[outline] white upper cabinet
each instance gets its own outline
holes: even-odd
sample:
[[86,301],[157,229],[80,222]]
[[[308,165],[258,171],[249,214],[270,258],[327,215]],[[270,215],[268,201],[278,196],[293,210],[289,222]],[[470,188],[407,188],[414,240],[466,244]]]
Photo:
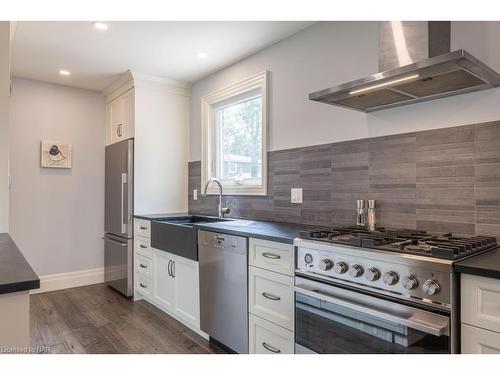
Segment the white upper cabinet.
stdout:
[[106,122],[106,146],[134,137],[134,213],[139,214],[155,212],[187,212],[189,141],[189,122],[190,84],[157,77],[146,76],[128,71],[119,79],[103,91],[107,102]]
[[134,95],[134,89],[132,88],[107,104],[107,145],[111,144],[134,137],[134,125],[135,121],[134,114],[135,110]]

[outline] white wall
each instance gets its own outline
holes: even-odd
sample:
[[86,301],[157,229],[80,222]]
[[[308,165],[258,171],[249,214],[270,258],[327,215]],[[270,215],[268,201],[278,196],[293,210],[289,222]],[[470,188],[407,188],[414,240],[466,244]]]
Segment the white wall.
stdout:
[[[192,88],[190,135],[190,161],[201,160],[201,124],[200,113],[202,96],[214,90],[231,84],[263,70],[270,70],[270,98],[269,151],[347,140],[467,124],[500,119],[500,89],[493,89],[366,114],[307,100],[309,93],[378,72],[378,24],[374,22],[321,22],[254,55],[195,83]],[[500,72],[500,50],[497,43],[500,38],[500,22],[452,22],[452,49],[464,48]]]
[[143,80],[135,80],[135,106],[134,199],[134,210],[135,214],[170,212],[187,212],[188,207],[187,186],[188,180],[189,130],[189,90],[171,88],[167,85]]
[[[12,181],[10,200],[11,205],[10,226],[11,235],[29,262],[40,276],[59,273],[103,267],[104,249],[102,238],[104,225],[104,161],[105,139],[105,109],[104,98],[100,93],[36,81],[14,78],[12,84],[10,158]],[[73,169],[40,168],[40,141],[43,139],[73,142]]]
[[8,149],[9,135],[9,98],[10,76],[10,26],[9,22],[0,22],[0,233],[8,232],[9,228],[9,201],[8,178],[8,161],[9,153]]

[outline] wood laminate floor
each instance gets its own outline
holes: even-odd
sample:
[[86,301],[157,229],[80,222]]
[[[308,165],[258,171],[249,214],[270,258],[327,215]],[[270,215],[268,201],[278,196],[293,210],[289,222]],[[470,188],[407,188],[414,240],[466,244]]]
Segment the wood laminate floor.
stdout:
[[87,286],[33,295],[30,296],[31,343],[32,347],[47,347],[50,353],[148,353],[197,354],[224,353],[220,349],[147,302],[143,301],[132,302],[104,284]]

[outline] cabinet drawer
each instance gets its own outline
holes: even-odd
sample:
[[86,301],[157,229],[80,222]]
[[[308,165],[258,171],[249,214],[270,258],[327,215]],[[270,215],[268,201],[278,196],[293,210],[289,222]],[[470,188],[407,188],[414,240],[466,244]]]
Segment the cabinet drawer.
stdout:
[[291,277],[254,267],[249,267],[249,311],[254,314],[279,325],[292,331],[294,330],[294,301],[293,278]]
[[500,354],[500,333],[498,333],[475,327],[466,324],[462,324],[461,329],[461,349],[463,354]]
[[139,219],[135,219],[134,222],[134,235],[137,236],[141,236],[149,239],[150,237],[150,231],[151,221],[147,220]]
[[136,262],[136,269],[137,273],[146,277],[150,279],[152,278],[152,260],[149,258],[139,255],[138,255],[135,264]]
[[136,290],[142,294],[144,296],[149,298],[152,296],[153,284],[152,280],[146,277],[140,275],[136,275],[136,282],[135,280],[136,286]]
[[150,245],[150,241],[149,239],[136,236],[134,239],[135,247],[135,253],[150,258],[152,258],[152,250]]
[[253,266],[280,273],[291,276],[294,276],[294,246],[292,245],[258,239],[250,238],[249,241],[249,264]]
[[249,354],[294,354],[294,334],[290,331],[256,316],[249,314]]
[[471,275],[461,274],[461,310],[462,322],[478,327],[484,328],[496,332],[500,332],[500,280],[481,277]]

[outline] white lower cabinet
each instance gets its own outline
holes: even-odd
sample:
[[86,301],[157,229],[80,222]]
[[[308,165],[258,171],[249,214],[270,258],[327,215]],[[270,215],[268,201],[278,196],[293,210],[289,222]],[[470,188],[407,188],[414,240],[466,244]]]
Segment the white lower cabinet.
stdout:
[[154,282],[154,292],[153,303],[158,305],[168,313],[184,323],[198,330],[200,325],[199,288],[199,283],[198,262],[174,255],[164,251],[153,248]]
[[248,270],[249,288],[249,354],[294,354],[294,280],[293,275],[294,263],[294,249],[293,245],[258,239],[249,238],[249,265]]
[[249,312],[256,315],[273,322],[289,330],[294,330],[294,301],[293,278],[281,274],[254,267],[249,267]]
[[175,314],[196,327],[200,327],[199,282],[199,271],[198,262],[188,260],[184,258],[178,257],[174,261],[173,265],[174,283],[174,308]]
[[290,331],[259,317],[249,313],[249,352],[255,354],[294,354],[294,334]]
[[146,257],[136,251],[135,256],[136,269],[135,274],[136,285],[134,299],[137,300],[144,298],[151,303],[201,335],[207,337],[200,329],[199,283],[198,262],[188,259],[160,250],[150,247],[152,256],[151,259]]
[[168,253],[154,249],[153,249],[154,281],[154,291],[153,302],[164,309],[171,311],[174,309],[175,289],[175,279],[171,275],[170,270],[173,260],[173,256]]
[[462,324],[461,329],[461,346],[463,354],[500,354],[500,333],[493,332],[485,329],[479,328],[466,324]]
[[139,292],[144,298],[149,299],[152,297],[153,285],[152,281],[149,279],[143,276],[136,274],[135,277],[135,294],[136,296]]
[[461,279],[461,352],[469,354],[500,354],[500,280],[491,278],[482,277],[474,275],[462,274]]

